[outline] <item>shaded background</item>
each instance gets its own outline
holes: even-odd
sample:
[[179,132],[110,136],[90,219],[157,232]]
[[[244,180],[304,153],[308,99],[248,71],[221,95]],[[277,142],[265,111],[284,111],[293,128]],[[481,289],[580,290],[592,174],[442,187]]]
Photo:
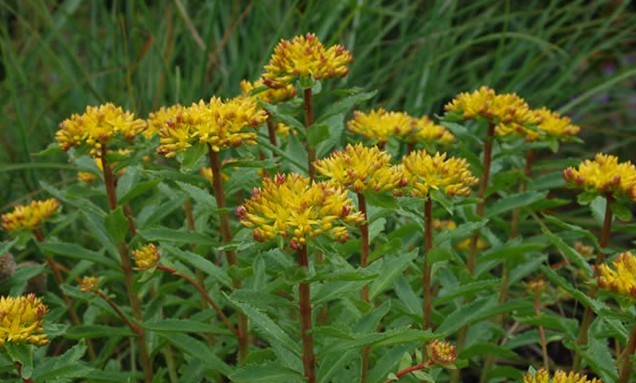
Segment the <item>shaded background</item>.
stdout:
[[472,90],[485,83],[500,91],[516,91],[534,107],[546,106],[570,115],[581,127],[585,145],[567,145],[560,155],[577,158],[591,157],[598,151],[616,154],[623,160],[636,158],[636,17],[634,4],[622,1],[392,1],[364,0],[340,1],[222,1],[84,1],[0,0],[0,108],[0,213],[40,193],[39,180],[47,180],[57,185],[75,181],[75,173],[64,155],[54,150],[44,151],[53,140],[60,121],[93,105],[111,101],[144,116],[161,106],[179,102],[185,104],[215,95],[226,97],[237,95],[241,79],[256,80],[278,40],[313,31],[328,45],[341,42],[355,55],[349,77],[329,83],[328,87],[356,86],[379,91],[368,107],[380,105],[416,115],[441,113],[444,104],[458,92]]

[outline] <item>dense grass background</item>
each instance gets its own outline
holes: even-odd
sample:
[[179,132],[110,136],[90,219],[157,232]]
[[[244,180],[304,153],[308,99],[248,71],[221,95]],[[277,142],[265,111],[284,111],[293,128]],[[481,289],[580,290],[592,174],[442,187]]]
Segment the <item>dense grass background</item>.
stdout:
[[241,79],[256,79],[278,40],[310,31],[317,33],[326,44],[343,43],[356,57],[345,83],[379,91],[368,107],[378,105],[419,115],[440,113],[445,102],[455,94],[487,84],[501,91],[516,91],[536,107],[546,105],[571,115],[583,128],[584,146],[567,146],[566,156],[587,157],[601,150],[636,160],[634,145],[636,138],[636,17],[634,3],[615,1],[381,1],[376,0],[284,1],[87,1],[1,0],[0,5],[0,107],[0,212],[40,192],[39,180],[65,182],[75,176],[64,155],[51,150],[39,155],[53,140],[59,122],[88,105],[111,101],[144,116],[158,107],[176,102],[187,103],[215,95],[236,96]]

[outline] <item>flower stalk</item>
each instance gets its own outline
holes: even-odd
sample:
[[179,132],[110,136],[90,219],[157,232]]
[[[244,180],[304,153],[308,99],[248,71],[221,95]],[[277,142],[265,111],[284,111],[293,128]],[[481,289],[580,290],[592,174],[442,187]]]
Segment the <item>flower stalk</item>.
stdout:
[[[395,377],[399,379],[404,376],[410,373],[421,370],[425,369],[435,364],[433,361],[429,360],[424,362],[417,365],[406,368],[395,373]],[[395,381],[395,379],[388,379],[383,383],[390,383]]]
[[[312,309],[310,297],[310,283],[304,282],[299,284],[299,302],[300,316],[301,334],[303,349],[302,357],[304,369],[304,374],[307,379],[308,383],[315,383],[316,379],[316,361],[314,353],[314,343],[312,331]],[[298,265],[303,268],[308,272],[308,255],[307,248],[304,244],[297,252],[298,258]]]
[[[213,150],[212,145],[208,144],[209,163],[213,176],[213,184],[214,194],[219,212],[220,229],[222,237],[222,241],[224,245],[231,243],[232,239],[228,212],[226,210],[227,205],[223,185],[220,161],[217,152]],[[244,313],[237,311],[238,329],[238,356],[241,363],[245,360],[249,351],[249,343],[248,320]],[[237,266],[237,259],[235,251],[230,249],[225,249],[226,260],[231,268]],[[233,286],[236,290],[242,288],[242,281],[237,278],[233,278]]]

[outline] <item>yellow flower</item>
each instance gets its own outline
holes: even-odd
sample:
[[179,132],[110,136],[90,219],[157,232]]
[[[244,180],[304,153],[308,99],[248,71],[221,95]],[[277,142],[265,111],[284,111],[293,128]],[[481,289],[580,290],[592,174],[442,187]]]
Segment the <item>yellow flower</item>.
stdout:
[[62,149],[66,151],[73,147],[85,145],[89,147],[91,155],[95,157],[101,157],[102,146],[107,145],[112,137],[122,137],[127,140],[131,140],[136,136],[144,132],[147,126],[144,120],[135,118],[134,114],[117,107],[111,103],[108,103],[97,107],[87,106],[85,113],[81,115],[74,114],[69,118],[60,123],[60,129],[56,134],[56,138]]
[[48,343],[47,335],[43,333],[43,329],[42,325],[43,317],[47,311],[47,306],[42,303],[41,299],[30,293],[29,295],[16,297],[0,297],[0,347],[6,343],[28,343],[42,346]]
[[409,115],[403,112],[393,112],[380,108],[367,114],[355,110],[353,115],[353,119],[348,122],[348,129],[352,132],[382,144],[386,143],[390,137],[396,137],[400,139],[404,139],[409,136],[414,129],[415,123],[414,119]]
[[437,152],[433,157],[423,150],[412,152],[403,158],[404,173],[408,181],[408,185],[411,195],[418,197],[428,197],[432,190],[439,190],[449,196],[468,196],[471,192],[470,188],[479,182],[471,173],[465,159],[450,157],[448,159],[446,153],[441,154]]
[[455,140],[454,135],[444,127],[442,125],[436,124],[427,116],[423,116],[420,118],[415,120],[414,128],[411,135],[408,139],[408,141],[413,143],[420,142],[436,144],[452,144]]
[[340,45],[335,45],[326,49],[320,40],[313,33],[308,33],[304,36],[297,36],[290,40],[281,40],[274,50],[269,63],[265,67],[265,72],[262,77],[263,83],[271,88],[282,88],[292,83],[294,79],[311,78],[319,80],[345,76],[349,73],[348,65],[353,58],[350,52]]
[[169,107],[161,107],[160,109],[149,114],[147,121],[147,128],[144,132],[144,136],[147,138],[150,138],[159,132],[169,121],[173,121],[179,112],[180,112],[185,108],[181,105],[177,104]]
[[534,294],[538,292],[541,292],[545,291],[546,287],[545,281],[541,278],[536,278],[538,279],[531,280],[525,283],[526,290],[530,293]]
[[255,144],[257,133],[253,130],[246,130],[263,124],[267,118],[266,112],[259,107],[254,99],[245,97],[239,97],[223,101],[219,98],[213,97],[208,104],[202,101],[193,104],[189,107],[176,112],[173,120],[169,120],[160,130],[160,145],[156,151],[168,157],[174,157],[178,151],[182,151],[194,144],[198,143],[209,144],[214,151],[219,151],[224,148],[235,147],[244,144]]
[[97,277],[83,277],[79,285],[80,290],[85,293],[93,292],[97,290],[99,285],[99,278]]
[[545,369],[541,368],[533,374],[529,372],[524,376],[523,383],[602,383],[602,380],[595,378],[590,380],[584,375],[572,372],[567,373],[561,370],[557,370],[554,374],[553,378],[550,381],[550,375]]
[[456,360],[456,349],[449,342],[445,342],[437,340],[433,340],[433,341],[427,344],[426,348],[429,359],[436,364],[443,366],[453,364]]
[[60,204],[58,200],[54,198],[41,201],[33,201],[28,205],[17,205],[12,212],[2,215],[1,218],[2,228],[8,232],[13,232],[23,230],[34,230],[50,217],[58,211]]
[[625,252],[620,254],[614,259],[613,263],[614,269],[610,268],[607,264],[601,264],[598,268],[598,283],[601,288],[628,296],[632,298],[636,298],[636,257],[631,254],[631,252]]
[[309,178],[294,174],[284,175],[278,174],[274,178],[266,177],[261,188],[255,189],[251,198],[243,205],[238,207],[236,212],[243,224],[247,227],[254,229],[253,236],[258,241],[269,241],[279,235],[288,240],[291,247],[297,249],[305,245],[307,238],[314,238],[321,234],[327,234],[339,241],[344,241],[348,239],[349,235],[344,223],[353,224],[359,224],[363,222],[363,217],[360,212],[353,212],[354,208],[345,190],[333,183],[325,182],[310,182]]
[[147,244],[140,249],[133,251],[132,255],[135,261],[136,267],[140,270],[148,270],[152,269],[156,266],[160,259],[160,255],[156,245],[152,244]]
[[[243,96],[250,97],[265,103],[273,104],[286,101],[295,97],[296,93],[296,89],[291,83],[279,88],[267,88],[261,78],[253,83],[246,80],[243,80],[240,84]],[[265,87],[265,89],[259,89]]]
[[516,133],[516,134],[525,135],[527,131],[526,124],[536,124],[539,119],[524,100],[515,94],[496,94],[495,91],[486,86],[482,86],[479,90],[477,90],[472,93],[462,93],[458,95],[449,103],[444,107],[447,112],[460,113],[464,120],[469,120],[480,117],[485,119],[496,126],[495,130],[497,136],[503,136]]
[[398,168],[391,166],[391,156],[388,152],[382,151],[376,147],[370,148],[364,146],[359,143],[355,146],[349,145],[343,150],[332,153],[330,157],[315,162],[314,166],[319,173],[332,179],[345,187],[353,189],[357,193],[364,193],[368,191],[388,191],[404,186],[405,180]]
[[604,195],[611,195],[615,197],[625,196],[631,200],[636,202],[636,168],[630,161],[619,163],[616,156],[599,153],[596,155],[594,160],[587,160],[581,163],[577,169],[570,167],[563,171],[563,176],[566,181],[577,186],[585,190],[595,192]]
[[538,121],[538,131],[528,129],[526,132],[526,140],[531,141],[535,141],[545,137],[553,137],[561,139],[565,139],[578,134],[580,130],[580,126],[573,125],[570,118],[563,116],[546,108],[542,108],[534,111],[533,112]]

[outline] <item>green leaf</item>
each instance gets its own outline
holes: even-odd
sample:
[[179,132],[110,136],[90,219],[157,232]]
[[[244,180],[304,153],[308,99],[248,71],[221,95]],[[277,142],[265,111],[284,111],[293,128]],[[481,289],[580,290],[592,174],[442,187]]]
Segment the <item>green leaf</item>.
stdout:
[[577,196],[577,202],[581,205],[589,205],[592,201],[598,197],[598,193],[588,191],[584,191]]
[[532,191],[527,191],[527,192],[516,194],[502,198],[486,208],[486,217],[490,218],[498,215],[504,212],[512,210],[521,207],[526,206],[543,199],[547,196],[547,191],[542,192]]
[[453,333],[465,325],[471,323],[493,308],[497,306],[497,298],[494,294],[490,296],[476,300],[469,304],[461,306],[452,313],[446,316],[444,320],[438,328],[437,327],[436,333],[440,335],[447,336]]
[[222,374],[227,376],[232,372],[232,368],[229,366],[214,353],[210,347],[209,347],[201,341],[191,336],[182,333],[164,332],[158,332],[157,335],[165,339],[184,353],[205,363],[206,364],[206,368],[215,370]]
[[115,242],[120,243],[124,242],[129,229],[128,224],[128,220],[124,214],[121,206],[111,212],[105,217],[104,221],[104,225],[107,231]]
[[217,241],[209,236],[195,232],[177,230],[164,227],[153,227],[155,228],[141,229],[136,232],[147,241],[152,242],[160,241],[163,242],[167,242],[177,244],[191,244],[212,246],[219,245]]
[[620,220],[624,222],[630,222],[632,219],[632,214],[630,208],[624,204],[621,203],[617,201],[610,205],[612,213]]
[[230,288],[232,285],[232,280],[225,270],[217,266],[212,262],[200,255],[189,251],[185,251],[168,245],[162,245],[162,247],[177,259],[184,263],[189,264],[211,276],[217,281],[226,287]]
[[513,257],[521,256],[527,253],[543,250],[548,244],[544,242],[535,242],[514,240],[483,252],[483,254],[479,256],[478,261],[480,263],[501,259],[505,259]]
[[484,280],[462,284],[458,287],[450,291],[441,290],[438,295],[433,301],[433,306],[436,307],[451,301],[457,298],[470,296],[474,295],[478,292],[494,289],[502,284],[500,279],[492,279],[490,280]]
[[33,374],[33,381],[51,382],[63,379],[85,377],[95,369],[84,364],[81,360],[87,349],[84,339],[81,339],[77,344],[68,350],[62,355],[47,359],[44,363],[38,365]]
[[119,267],[119,263],[104,255],[104,249],[102,249],[98,252],[87,249],[73,243],[57,242],[46,241],[37,245],[44,251],[52,253],[64,257],[77,260],[86,260],[115,269]]
[[131,189],[119,199],[118,204],[124,204],[150,190],[156,189],[159,184],[160,184],[161,180],[157,179],[155,180],[146,181],[138,183]]
[[592,270],[590,266],[580,253],[565,243],[562,238],[543,228],[543,232],[551,243],[569,260],[580,269],[585,271],[588,276],[592,277]]
[[430,199],[436,202],[446,210],[448,214],[452,216],[453,214],[453,204],[451,200],[442,192],[439,190],[435,189],[430,191]]
[[300,383],[305,382],[305,378],[300,372],[271,363],[266,364],[245,366],[229,376],[231,382],[244,383],[281,383],[279,382]]
[[308,144],[312,147],[316,147],[320,143],[326,140],[330,137],[330,127],[326,124],[319,123],[311,126],[307,129],[307,140]]
[[597,314],[603,309],[603,305],[596,300],[590,297],[585,293],[577,289],[573,286],[566,280],[560,276],[551,268],[544,265],[545,266],[541,266],[541,270],[546,277],[553,283],[565,290],[586,306],[591,308]]
[[11,241],[5,241],[0,243],[0,256],[8,252],[16,243],[18,241],[17,238],[16,238]]
[[81,325],[68,328],[64,335],[65,338],[72,339],[108,338],[111,337],[129,337],[135,335],[127,326],[115,327],[103,325]]
[[27,379],[31,377],[33,372],[33,352],[34,346],[30,344],[20,343],[15,343],[9,342],[4,344],[4,347],[8,355],[13,362],[17,362],[22,365],[21,370],[21,378]]
[[381,305],[362,317],[353,327],[353,331],[360,333],[364,333],[375,332],[380,322],[385,315],[390,311],[391,307],[391,301],[387,300]]
[[208,152],[208,145],[199,143],[189,147],[186,150],[178,152],[176,157],[181,165],[180,171],[187,174],[195,172],[199,170],[199,164],[201,160]]
[[391,287],[394,281],[396,280],[418,255],[418,249],[415,249],[405,254],[401,254],[392,256],[388,255],[382,258],[382,260],[377,262],[382,262],[381,266],[380,275],[370,286],[369,290],[371,299],[375,298],[382,292]]
[[118,196],[118,199],[130,192],[134,185],[138,184],[141,167],[137,166],[129,166],[126,170],[122,176],[117,179],[116,192],[116,196]]
[[331,117],[335,115],[342,114],[346,114],[355,106],[374,97],[377,93],[377,90],[369,92],[362,92],[362,88],[353,88],[352,90],[353,94],[343,98],[339,101],[330,105],[321,115],[317,122],[323,122]]
[[185,192],[195,201],[210,210],[217,210],[217,205],[216,200],[212,194],[207,190],[197,187],[187,183],[176,181],[177,185]]
[[9,280],[10,290],[9,295],[14,296],[22,293],[30,279],[38,275],[43,273],[47,266],[46,264],[38,264],[40,265],[30,266],[32,265],[18,267],[13,275]]
[[162,319],[157,321],[147,322],[142,323],[142,325],[145,329],[157,332],[166,332],[173,333],[171,332],[184,333],[200,333],[223,334],[232,334],[229,330],[215,326],[210,324],[187,319]]
[[358,358],[359,354],[356,350],[351,350],[343,353],[333,354],[326,355],[320,363],[317,374],[317,381],[320,383],[328,383],[332,381],[331,377],[339,373],[344,368]]

